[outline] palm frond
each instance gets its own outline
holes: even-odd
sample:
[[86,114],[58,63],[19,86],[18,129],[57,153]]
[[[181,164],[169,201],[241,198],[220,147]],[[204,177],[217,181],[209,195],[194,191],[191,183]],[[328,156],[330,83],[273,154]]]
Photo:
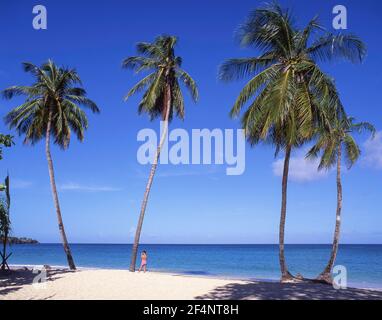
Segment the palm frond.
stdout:
[[366,47],[360,38],[354,35],[350,34],[338,34],[336,35],[329,33],[315,41],[306,51],[313,59],[321,61],[330,61],[334,59],[346,59],[354,63],[357,62],[361,62],[366,54]]
[[74,85],[81,84],[81,80],[75,69],[57,66],[52,60],[49,60],[40,67],[28,62],[23,64],[25,71],[31,73],[35,78],[35,83],[31,86],[13,86],[3,91],[3,95],[7,98],[11,98],[16,95],[26,95],[26,102],[15,108],[6,115],[4,120],[11,128],[15,128],[19,134],[25,136],[24,143],[36,143],[46,135],[48,119],[48,114],[52,113],[51,122],[51,134],[54,138],[54,142],[62,148],[66,148],[70,141],[71,131],[76,132],[78,139],[83,141],[83,133],[87,126],[87,121],[85,113],[79,109],[79,105],[87,107],[94,113],[99,113],[99,109],[95,102],[88,98],[84,89]]
[[140,91],[145,89],[148,85],[152,84],[152,82],[157,78],[157,74],[158,73],[155,72],[151,73],[141,80],[131,89],[129,91],[125,96],[124,99],[126,102],[128,99],[128,98],[135,94],[140,92]]
[[240,58],[230,59],[223,63],[219,68],[219,79],[225,81],[230,81],[234,79],[240,79],[246,76],[251,75],[256,72],[260,71],[267,67],[276,61],[276,56],[271,52],[256,58]]
[[194,102],[196,102],[198,99],[198,89],[196,83],[192,77],[185,71],[181,69],[178,69],[177,72],[177,77],[179,78],[189,91]]
[[376,128],[371,123],[367,122],[359,122],[357,123],[351,123],[351,127],[350,128],[358,132],[358,133],[362,133],[364,131],[369,131],[372,135],[372,137],[373,139],[376,133]]
[[358,159],[360,155],[360,149],[359,147],[352,136],[348,134],[346,134],[343,140],[344,147],[345,151],[345,159],[347,163],[347,167],[350,169]]
[[242,46],[255,46],[262,50],[273,51],[287,55],[291,54],[292,46],[292,40],[294,33],[294,29],[292,25],[291,17],[289,11],[282,9],[276,2],[255,10],[250,13],[246,21],[241,25],[239,27],[236,33],[236,36]]
[[[162,35],[155,38],[154,42],[142,42],[138,43],[136,49],[139,55],[126,58],[122,64],[124,68],[130,68],[138,72],[145,70],[151,73],[142,79],[129,90],[124,99],[126,100],[133,95],[144,91],[143,95],[138,107],[138,113],[146,112],[152,120],[158,117],[163,117],[165,108],[167,103],[166,99],[169,98],[171,106],[169,117],[170,121],[175,111],[178,116],[183,119],[184,115],[184,102],[182,93],[179,86],[180,81],[189,91],[193,100],[197,102],[198,96],[198,91],[196,83],[193,79],[187,72],[180,68],[182,63],[181,57],[175,55],[175,47],[177,43],[177,37],[168,35]],[[165,92],[169,87],[172,94],[168,97]]]
[[279,67],[277,65],[273,65],[259,73],[246,84],[240,93],[233,106],[230,113],[231,117],[237,116],[240,112],[240,111],[244,104],[268,83],[275,79],[280,73]]

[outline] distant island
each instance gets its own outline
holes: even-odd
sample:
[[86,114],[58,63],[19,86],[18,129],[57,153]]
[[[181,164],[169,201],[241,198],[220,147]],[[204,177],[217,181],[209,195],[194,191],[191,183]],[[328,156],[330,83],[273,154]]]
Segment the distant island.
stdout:
[[[37,244],[40,243],[36,240],[30,238],[22,237],[8,237],[8,244]],[[3,242],[3,239],[1,238],[0,237],[0,241]]]

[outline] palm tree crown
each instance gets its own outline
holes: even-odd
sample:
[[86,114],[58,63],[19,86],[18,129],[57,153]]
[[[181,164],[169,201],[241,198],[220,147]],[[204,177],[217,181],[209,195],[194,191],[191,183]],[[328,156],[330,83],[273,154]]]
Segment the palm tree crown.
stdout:
[[26,102],[19,106],[7,114],[5,118],[5,122],[16,129],[20,135],[24,133],[25,137],[24,142],[33,144],[45,137],[49,118],[51,121],[51,128],[50,132],[55,139],[55,143],[64,149],[68,147],[70,140],[72,130],[81,142],[84,138],[84,132],[88,127],[88,123],[86,115],[79,105],[87,106],[93,112],[98,113],[99,109],[95,103],[86,97],[86,93],[84,89],[74,85],[81,84],[81,80],[75,70],[56,66],[53,61],[49,60],[40,67],[30,63],[23,63],[24,70],[31,73],[35,77],[36,82],[30,86],[13,86],[3,91],[4,98],[9,99],[16,95],[26,95]]
[[255,144],[262,140],[274,143],[278,146],[293,145],[299,146],[304,139],[311,137],[313,128],[317,122],[325,122],[325,117],[322,111],[322,106],[339,107],[338,94],[332,80],[320,70],[316,62],[330,60],[336,58],[343,58],[353,61],[361,61],[365,53],[365,48],[361,40],[353,35],[335,35],[327,33],[318,38],[311,40],[312,33],[323,29],[318,23],[316,18],[312,19],[304,29],[300,30],[294,26],[290,12],[284,11],[276,3],[267,7],[255,10],[249,16],[245,23],[240,26],[237,32],[237,37],[241,45],[245,47],[255,47],[264,52],[260,56],[247,58],[229,59],[221,66],[219,75],[222,80],[227,81],[248,76],[253,76],[242,90],[231,111],[231,116],[237,116],[243,107],[250,99],[255,97],[242,117],[242,123],[250,143]]
[[122,67],[132,69],[136,72],[149,71],[150,73],[137,83],[125,96],[125,101],[134,94],[146,89],[142,99],[139,105],[139,113],[147,112],[152,120],[159,117],[165,118],[165,97],[166,85],[169,84],[171,88],[171,101],[172,107],[169,114],[169,120],[172,119],[174,111],[182,120],[184,117],[184,101],[179,82],[183,83],[190,93],[195,102],[198,97],[198,90],[195,82],[186,71],[181,68],[182,60],[179,56],[175,56],[174,49],[177,42],[177,38],[173,36],[158,36],[153,43],[143,42],[138,43],[136,47],[137,51],[140,55],[126,58],[123,62]]
[[362,122],[356,123],[354,118],[343,116],[342,117],[338,116],[332,120],[331,131],[323,130],[319,127],[316,132],[317,140],[314,146],[307,152],[307,158],[317,158],[321,152],[322,154],[318,169],[328,169],[336,165],[339,155],[339,148],[344,149],[344,156],[349,169],[358,159],[360,155],[360,149],[352,135],[355,132],[361,133],[363,131],[370,131],[374,137],[376,130],[373,125],[367,122]]
[[88,123],[86,115],[79,105],[85,106],[95,113],[99,112],[97,105],[87,97],[84,88],[74,86],[81,83],[80,78],[75,70],[57,66],[50,60],[39,67],[29,63],[23,63],[24,70],[31,73],[35,78],[35,83],[30,86],[13,86],[3,91],[4,97],[9,99],[16,95],[25,95],[26,99],[24,103],[7,114],[4,121],[12,128],[14,126],[20,135],[25,134],[24,143],[29,143],[34,144],[45,137],[45,147],[53,199],[56,210],[59,229],[70,269],[74,270],[76,268],[67,239],[62,217],[55,180],[53,162],[50,150],[50,140],[52,136],[56,144],[65,149],[69,146],[72,130],[81,142],[84,138],[84,130],[88,128]]

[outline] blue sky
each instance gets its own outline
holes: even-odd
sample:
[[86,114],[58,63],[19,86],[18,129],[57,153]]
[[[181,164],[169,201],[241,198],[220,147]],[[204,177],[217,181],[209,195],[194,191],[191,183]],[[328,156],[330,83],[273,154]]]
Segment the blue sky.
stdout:
[[[3,44],[0,53],[0,89],[16,84],[30,84],[32,78],[21,70],[21,62],[28,61],[39,64],[51,58],[60,64],[76,67],[90,98],[97,102],[102,111],[100,115],[89,115],[90,127],[82,144],[73,139],[70,148],[64,152],[53,146],[52,151],[63,216],[69,240],[75,242],[123,243],[132,241],[141,201],[150,167],[137,164],[136,153],[138,148],[137,133],[142,128],[158,129],[159,124],[137,114],[138,96],[125,103],[123,95],[140,77],[120,68],[122,59],[135,53],[134,46],[137,41],[150,41],[160,33],[176,34],[180,39],[177,53],[183,57],[183,66],[199,84],[200,98],[196,105],[186,98],[186,118],[184,122],[174,121],[170,126],[190,131],[194,128],[238,128],[238,121],[229,119],[228,112],[244,81],[228,84],[217,82],[217,67],[225,58],[255,55],[259,52],[239,48],[233,41],[233,31],[250,10],[257,7],[262,1],[197,0],[193,1],[153,1],[137,2],[110,0],[86,1],[7,1],[2,1],[0,15],[0,36]],[[142,233],[142,242],[151,243],[277,243],[281,184],[278,174],[280,163],[270,146],[258,146],[252,149],[246,146],[246,172],[240,176],[225,176],[225,166],[217,165],[159,166],[152,190]],[[348,31],[359,35],[368,45],[368,56],[361,66],[343,62],[323,65],[324,69],[335,78],[348,112],[358,119],[371,121],[382,131],[382,109],[380,98],[382,68],[380,34],[382,22],[379,16],[382,8],[380,1],[340,1],[348,10]],[[5,176],[8,169],[12,179],[12,218],[14,235],[32,237],[44,242],[60,242],[50,188],[43,143],[31,147],[22,145],[22,139],[17,137],[15,147],[7,150],[0,164],[0,174]],[[316,174],[313,164],[306,164],[302,159],[304,152],[300,150],[293,153],[285,240],[290,243],[331,243],[335,219],[336,191],[334,172]],[[364,154],[352,170],[343,174],[344,194],[342,243],[382,243],[381,187],[382,167],[382,133],[373,141],[367,141],[367,136],[356,137]],[[294,10],[298,24],[302,25],[318,13],[322,23],[331,30],[332,10],[337,1],[305,1],[291,0],[281,2]],[[37,4],[44,4],[48,11],[48,29],[37,31],[32,28],[32,7]],[[1,118],[22,99],[0,102]],[[1,121],[0,132],[10,132]]]

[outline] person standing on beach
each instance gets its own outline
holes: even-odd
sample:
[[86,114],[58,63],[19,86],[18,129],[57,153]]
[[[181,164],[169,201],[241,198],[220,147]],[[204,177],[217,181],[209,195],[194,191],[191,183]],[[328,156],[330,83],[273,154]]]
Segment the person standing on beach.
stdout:
[[141,263],[140,267],[138,271],[139,272],[143,269],[144,272],[146,272],[147,264],[147,253],[144,249],[141,254]]

